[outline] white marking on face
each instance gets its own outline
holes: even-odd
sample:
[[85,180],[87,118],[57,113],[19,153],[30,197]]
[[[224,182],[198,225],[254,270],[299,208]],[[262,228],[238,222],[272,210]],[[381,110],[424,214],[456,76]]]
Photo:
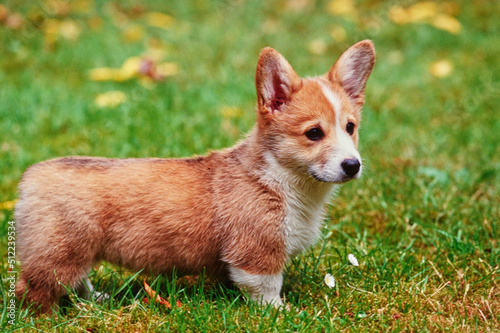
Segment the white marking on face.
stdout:
[[[320,180],[331,182],[343,182],[351,179],[343,170],[341,164],[344,160],[356,158],[361,164],[361,157],[355,146],[353,139],[342,127],[340,116],[342,112],[342,108],[340,100],[330,88],[324,84],[321,80],[317,80],[321,87],[323,93],[332,106],[335,113],[335,123],[336,145],[330,153],[330,156],[325,164],[321,165],[316,164],[309,167],[311,174],[315,177]],[[362,165],[357,174],[352,178],[359,178],[362,171]]]

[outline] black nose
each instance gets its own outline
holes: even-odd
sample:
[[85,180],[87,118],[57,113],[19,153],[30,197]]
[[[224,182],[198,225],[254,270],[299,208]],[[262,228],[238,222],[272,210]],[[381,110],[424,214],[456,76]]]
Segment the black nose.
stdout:
[[360,164],[359,160],[355,158],[348,158],[350,159],[345,159],[341,164],[341,166],[344,172],[350,177],[354,177],[359,171],[361,165]]

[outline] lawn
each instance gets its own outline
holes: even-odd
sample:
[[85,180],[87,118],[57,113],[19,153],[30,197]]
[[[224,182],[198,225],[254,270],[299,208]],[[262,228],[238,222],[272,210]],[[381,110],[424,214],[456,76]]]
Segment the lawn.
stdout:
[[[1,240],[0,328],[1,332],[58,330],[98,332],[197,331],[299,331],[484,332],[500,330],[500,157],[500,60],[500,9],[497,2],[488,0],[435,2],[362,0],[178,1],[6,1],[0,4],[0,224]],[[238,290],[201,276],[174,279],[126,271],[103,262],[89,275],[97,290],[111,295],[101,302],[80,300],[73,294],[56,316],[34,316],[32,309],[16,309],[13,322],[8,316],[11,299],[9,288],[16,267],[9,269],[8,231],[13,222],[13,206],[17,197],[17,185],[24,170],[33,163],[60,156],[81,155],[116,157],[177,157],[201,154],[235,144],[253,125],[256,100],[254,77],[259,50],[268,45],[282,53],[302,77],[325,73],[346,48],[362,39],[371,39],[377,48],[377,62],[367,85],[359,147],[366,166],[363,178],[343,186],[329,207],[322,238],[312,249],[288,263],[282,293],[288,308],[279,310],[249,302]],[[155,302],[146,294],[143,279],[173,306]],[[323,280],[330,273],[337,282],[332,289]],[[347,254],[354,254],[360,266],[349,263]]]

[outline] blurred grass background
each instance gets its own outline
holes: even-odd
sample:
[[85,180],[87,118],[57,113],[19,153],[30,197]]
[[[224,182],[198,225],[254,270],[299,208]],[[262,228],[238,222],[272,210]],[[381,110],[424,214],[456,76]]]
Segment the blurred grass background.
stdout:
[[[266,318],[257,307],[240,301],[238,310],[229,313],[224,327],[207,320],[202,327],[181,311],[171,314],[172,322],[184,322],[172,330],[237,330],[316,329],[430,330],[483,331],[499,329],[499,190],[500,74],[500,3],[488,0],[461,1],[293,0],[250,1],[238,0],[148,1],[4,1],[0,6],[0,226],[4,230],[12,219],[17,185],[24,170],[33,163],[60,156],[81,155],[116,157],[177,157],[203,153],[235,144],[253,126],[255,101],[254,73],[260,49],[269,45],[283,54],[302,77],[325,73],[344,50],[361,39],[373,39],[377,50],[377,63],[368,83],[360,139],[360,151],[368,170],[360,180],[344,186],[329,211],[324,240],[311,251],[293,261],[285,278],[284,294],[297,311],[279,315],[282,320],[265,319],[259,325],[241,314],[254,311]],[[337,273],[338,287],[333,292],[321,284],[325,272]],[[355,253],[362,266],[356,270],[345,267],[347,253]],[[208,310],[217,318],[226,312],[216,306]],[[6,240],[0,242],[1,256],[6,257]],[[231,305],[235,295],[217,302]],[[121,309],[102,305],[110,313]],[[53,320],[37,324],[53,327]],[[29,311],[19,321],[29,322]],[[146,311],[143,315],[149,318],[157,316]]]

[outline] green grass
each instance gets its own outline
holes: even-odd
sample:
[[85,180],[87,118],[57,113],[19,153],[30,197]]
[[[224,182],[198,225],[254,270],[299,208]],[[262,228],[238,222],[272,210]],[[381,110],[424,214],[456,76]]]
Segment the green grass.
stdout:
[[[153,302],[144,302],[143,277],[103,263],[89,276],[97,289],[113,296],[101,303],[74,299],[56,317],[34,317],[32,310],[17,309],[15,325],[7,323],[8,286],[7,237],[0,238],[2,271],[0,325],[2,331],[141,331],[392,331],[419,332],[426,331],[483,332],[500,330],[499,171],[500,42],[500,15],[495,1],[454,1],[462,30],[457,36],[423,23],[399,26],[389,19],[389,8],[397,4],[410,6],[414,1],[356,1],[355,17],[335,16],[327,11],[328,1],[304,1],[311,4],[296,12],[285,5],[286,1],[151,1],[145,6],[133,1],[124,1],[121,9],[111,2],[97,1],[86,12],[55,13],[49,2],[8,0],[2,4],[24,16],[24,26],[17,31],[0,24],[0,203],[17,199],[16,185],[25,169],[31,164],[57,156],[84,155],[115,157],[174,157],[198,154],[232,145],[253,126],[255,100],[254,71],[260,48],[271,46],[283,53],[301,76],[323,74],[347,47],[363,38],[373,39],[377,49],[377,63],[367,86],[359,148],[367,167],[362,179],[343,186],[330,209],[323,233],[325,237],[310,251],[292,260],[287,267],[283,291],[289,309],[278,311],[248,302],[238,290],[201,277],[194,279],[148,276],[149,283],[163,297],[182,306],[170,309]],[[166,50],[165,61],[178,63],[179,74],[148,86],[136,79],[125,82],[96,82],[89,79],[88,71],[97,67],[120,67],[127,58],[139,55],[160,42]],[[75,21],[82,33],[74,41],[60,36],[54,44],[49,43],[43,28],[49,18]],[[115,108],[100,108],[93,103],[97,94],[117,89],[127,94],[127,101]],[[167,29],[149,26],[144,13],[154,10],[172,15],[176,21]],[[454,65],[448,77],[437,78],[428,71],[432,63],[445,58]],[[142,26],[143,36],[136,41],[126,42],[122,34],[132,25]],[[13,210],[1,209],[0,214],[0,234],[7,234],[8,222],[13,220]],[[337,25],[346,31],[346,40],[335,41],[329,33]],[[330,290],[323,281],[326,272],[335,276],[338,285]],[[347,255],[352,252],[359,260],[360,267],[348,266]],[[309,44],[320,40],[325,49],[310,53]]]

